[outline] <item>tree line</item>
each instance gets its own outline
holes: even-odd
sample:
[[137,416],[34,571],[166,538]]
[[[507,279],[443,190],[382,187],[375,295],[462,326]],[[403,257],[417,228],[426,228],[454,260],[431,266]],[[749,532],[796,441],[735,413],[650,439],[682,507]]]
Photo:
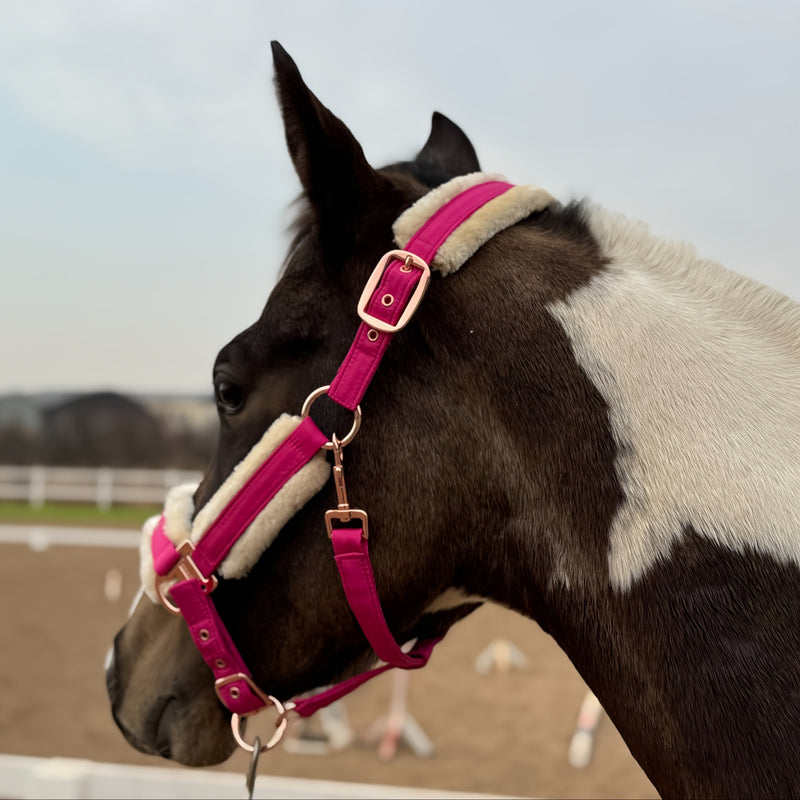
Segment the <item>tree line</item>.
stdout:
[[213,453],[216,433],[212,428],[169,425],[131,397],[111,392],[99,392],[74,397],[41,410],[40,423],[34,426],[6,422],[0,425],[0,463],[20,465],[137,467],[150,468],[205,469]]

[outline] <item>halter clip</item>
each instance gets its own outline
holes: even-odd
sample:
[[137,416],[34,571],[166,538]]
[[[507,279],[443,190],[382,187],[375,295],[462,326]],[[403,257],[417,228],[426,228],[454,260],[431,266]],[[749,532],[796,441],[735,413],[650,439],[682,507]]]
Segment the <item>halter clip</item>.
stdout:
[[[348,503],[343,466],[343,443],[339,441],[335,433],[332,438],[334,458],[333,476],[338,500],[337,508],[325,511],[325,522],[328,535],[332,539],[333,527],[333,521],[344,523],[351,523],[355,521],[361,529],[363,539],[368,539],[368,515],[363,509],[352,509]],[[350,525],[346,527],[356,527],[356,525]]]

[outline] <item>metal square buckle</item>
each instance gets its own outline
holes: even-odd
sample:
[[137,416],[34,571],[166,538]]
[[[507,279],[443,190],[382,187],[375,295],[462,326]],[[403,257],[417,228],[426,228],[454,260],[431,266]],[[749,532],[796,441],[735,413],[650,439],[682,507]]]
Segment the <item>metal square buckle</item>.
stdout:
[[[325,512],[325,521],[328,537],[332,539],[333,527],[333,522],[349,523],[355,520],[360,524],[363,539],[368,539],[368,516],[366,512],[360,509],[351,509],[333,509]],[[346,524],[342,527],[348,527]]]
[[[381,332],[393,334],[405,327],[415,312],[429,284],[431,275],[429,266],[425,261],[414,254],[403,250],[393,250],[388,252],[381,258],[367,282],[363,290],[357,306],[358,315],[366,323],[376,330]],[[404,261],[403,271],[409,271],[413,268],[419,269],[422,273],[421,277],[400,318],[395,324],[389,323],[374,316],[366,311],[367,305],[384,274],[387,267],[392,260]]]
[[167,574],[162,576],[156,575],[156,589],[163,606],[174,615],[182,615],[180,609],[172,603],[169,597],[169,588],[164,585],[169,583],[171,587],[173,582],[194,579],[199,580],[206,595],[212,592],[217,587],[218,579],[214,574],[207,578],[197,566],[192,557],[195,547],[189,540],[185,540],[176,548],[180,556],[179,560]]

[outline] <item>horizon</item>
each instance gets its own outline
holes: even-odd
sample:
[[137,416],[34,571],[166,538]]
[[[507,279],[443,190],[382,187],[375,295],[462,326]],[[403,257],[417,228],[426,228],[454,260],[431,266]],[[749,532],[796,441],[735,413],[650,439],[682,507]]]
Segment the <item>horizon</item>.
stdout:
[[204,399],[214,402],[214,395],[212,390],[205,391],[160,391],[121,390],[117,389],[88,387],[77,389],[46,388],[32,391],[0,390],[0,401],[10,398],[49,397],[65,397],[102,394],[113,394],[125,396],[132,398],[144,397],[153,399],[161,397],[168,398],[181,398]]

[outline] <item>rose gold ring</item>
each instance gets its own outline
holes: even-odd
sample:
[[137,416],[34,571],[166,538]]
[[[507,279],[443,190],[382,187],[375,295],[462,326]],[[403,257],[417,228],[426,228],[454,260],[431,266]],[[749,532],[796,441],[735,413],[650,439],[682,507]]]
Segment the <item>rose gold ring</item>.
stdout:
[[[286,730],[288,724],[287,713],[291,710],[274,697],[266,695],[270,705],[274,706],[278,714],[275,724],[276,731],[266,744],[261,745],[258,752],[262,753],[272,749],[280,742]],[[244,739],[243,722],[253,714],[243,715],[232,713],[231,724],[233,735],[238,745],[247,752],[254,753],[256,747]]]
[[[362,415],[360,405],[355,408],[352,427],[348,433],[343,437],[337,440],[339,447],[343,447],[350,443],[355,437],[360,427]],[[308,396],[303,404],[301,411],[301,417],[306,418],[309,414],[313,404],[320,396],[327,395],[330,385],[325,385],[315,390]],[[333,450],[335,446],[333,441],[328,441],[323,446],[324,449]]]

